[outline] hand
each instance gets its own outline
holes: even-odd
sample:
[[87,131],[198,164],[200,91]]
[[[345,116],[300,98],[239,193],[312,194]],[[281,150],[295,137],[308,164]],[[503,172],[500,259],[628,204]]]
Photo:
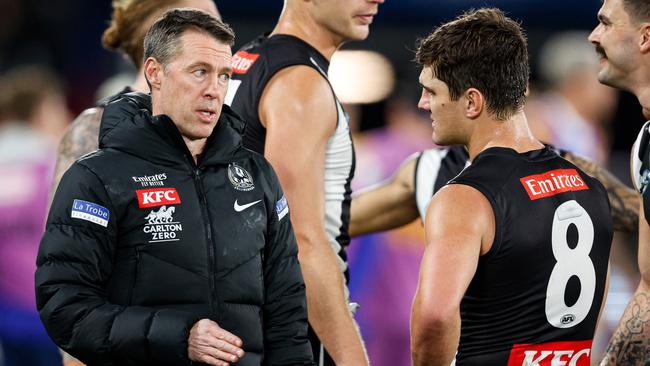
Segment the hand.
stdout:
[[195,323],[191,329],[188,340],[188,355],[190,360],[216,366],[227,366],[239,360],[244,355],[244,351],[240,348],[243,343],[241,339],[227,331],[219,327],[217,323],[209,319],[202,319]]

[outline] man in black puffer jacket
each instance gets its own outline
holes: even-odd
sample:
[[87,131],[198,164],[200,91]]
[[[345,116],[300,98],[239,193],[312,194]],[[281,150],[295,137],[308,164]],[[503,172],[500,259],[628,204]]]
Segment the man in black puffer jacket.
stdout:
[[263,157],[241,147],[242,120],[222,103],[231,71],[231,46],[235,36],[227,25],[197,10],[172,10],[154,24],[145,38],[145,74],[152,90],[152,98],[142,94],[125,94],[107,105],[101,122],[99,150],[80,159],[65,173],[55,195],[37,260],[36,285],[38,310],[48,332],[60,347],[89,365],[189,365],[195,362],[213,365],[313,365],[307,334],[307,315],[304,284],[297,259],[297,249],[285,199],[273,169]]

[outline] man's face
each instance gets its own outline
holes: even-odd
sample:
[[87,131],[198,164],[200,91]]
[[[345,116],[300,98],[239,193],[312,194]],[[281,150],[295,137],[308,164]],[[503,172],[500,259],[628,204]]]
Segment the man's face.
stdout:
[[421,72],[419,77],[419,81],[422,87],[422,94],[418,104],[419,108],[429,112],[433,128],[432,139],[435,144],[444,146],[458,144],[465,144],[467,140],[467,125],[464,120],[462,111],[463,107],[459,100],[455,101],[451,100],[449,90],[447,84],[435,77],[431,67],[424,67]]
[[340,42],[352,40],[363,40],[367,38],[369,34],[369,27],[378,11],[379,5],[385,0],[313,0],[313,15],[317,22],[325,27],[330,32],[337,37]]
[[232,59],[231,47],[216,40],[206,33],[195,30],[187,30],[180,36],[178,52],[168,64],[158,73],[160,82],[157,89],[152,90],[152,97],[154,104],[160,110],[153,110],[154,114],[166,114],[172,119],[185,139],[195,140],[209,137],[213,130],[221,113],[224,98],[232,71],[231,67]]
[[622,89],[629,90],[630,84],[629,78],[631,73],[640,66],[639,58],[640,54],[637,43],[638,37],[638,28],[624,9],[623,0],[605,0],[598,14],[599,23],[589,36],[589,40],[596,48],[600,61],[600,70],[597,77],[601,83]]

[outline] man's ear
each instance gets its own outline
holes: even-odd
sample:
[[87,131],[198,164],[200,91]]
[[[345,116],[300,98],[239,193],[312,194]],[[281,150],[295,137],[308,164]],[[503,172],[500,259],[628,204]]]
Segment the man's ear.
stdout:
[[478,89],[474,88],[470,88],[465,91],[464,96],[465,99],[465,114],[467,118],[474,119],[478,117],[482,112],[485,107],[485,102],[484,98],[482,94]]
[[154,57],[148,57],[144,64],[144,71],[145,77],[149,85],[152,90],[160,88],[161,76],[163,71],[163,67]]
[[647,22],[642,24],[640,29],[641,33],[640,39],[640,43],[639,45],[641,53],[646,54],[650,51],[650,23]]

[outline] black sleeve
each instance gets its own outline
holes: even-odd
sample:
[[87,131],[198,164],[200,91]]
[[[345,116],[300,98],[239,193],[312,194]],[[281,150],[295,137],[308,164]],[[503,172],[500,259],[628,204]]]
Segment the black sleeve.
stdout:
[[267,242],[265,248],[264,273],[265,291],[265,303],[263,307],[265,356],[264,365],[314,365],[311,348],[307,335],[307,328],[308,324],[305,286],[297,256],[297,245],[289,217],[289,208],[277,178],[269,165],[270,180],[273,191],[269,193],[270,206]]
[[[35,275],[37,307],[48,334],[64,350],[87,364],[98,365],[120,364],[125,365],[145,364],[176,365],[190,364],[187,355],[187,341],[189,330],[194,321],[189,314],[170,310],[123,306],[110,303],[107,299],[106,285],[112,271],[119,229],[115,211],[104,185],[97,176],[86,167],[76,163],[64,175],[57,190],[49,215],[44,236],[41,242],[37,259],[37,270]],[[79,210],[81,202],[93,203],[94,210]],[[97,212],[108,213],[107,222],[97,219]],[[78,218],[84,211],[96,214]]]

